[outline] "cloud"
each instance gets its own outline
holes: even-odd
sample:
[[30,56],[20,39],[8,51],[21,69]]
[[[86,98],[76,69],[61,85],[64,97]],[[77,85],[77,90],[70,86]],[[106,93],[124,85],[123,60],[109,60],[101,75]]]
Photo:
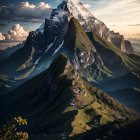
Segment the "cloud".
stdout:
[[6,35],[3,35],[0,31],[0,40],[4,42],[21,42],[25,40],[26,40],[27,36],[28,36],[28,32],[24,30],[24,28],[18,24],[14,24],[16,25],[13,25],[11,29],[10,29]]
[[[104,22],[107,26],[107,27],[116,32],[119,32],[127,37],[127,35],[139,38],[138,37],[137,35],[133,36],[133,34],[137,34],[140,33],[140,0],[103,0],[81,0],[81,2],[83,2],[86,7],[88,7],[95,17]],[[117,26],[112,26],[112,25],[116,25]]]
[[[140,34],[127,34],[125,37],[129,39],[138,40],[140,41]],[[140,45],[140,44],[139,43],[139,45]]]
[[28,2],[22,2],[16,5],[2,6],[0,6],[0,19],[2,20],[6,20],[19,21],[23,22],[27,21],[27,22],[31,21],[29,22],[38,22],[42,19],[49,17],[51,13],[52,9],[50,5],[44,2],[39,2],[37,5],[31,4]]
[[0,41],[5,40],[5,36],[0,32]]
[[92,2],[88,0],[82,0],[91,5],[91,9],[94,15],[108,24],[126,25],[131,24],[129,25],[139,23],[140,15],[140,4],[139,0],[107,0],[101,0],[97,1],[93,0]]
[[130,26],[140,26],[140,24],[130,24],[132,25],[127,25]]

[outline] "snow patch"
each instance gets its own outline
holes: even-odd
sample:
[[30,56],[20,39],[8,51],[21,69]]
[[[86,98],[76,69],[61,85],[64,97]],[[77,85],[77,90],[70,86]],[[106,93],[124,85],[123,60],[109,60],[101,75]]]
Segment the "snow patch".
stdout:
[[64,18],[67,14],[67,12],[61,10],[57,12],[59,13],[58,14],[54,16],[52,20],[56,22],[63,22],[64,20]]
[[36,60],[35,65],[37,65],[39,61],[41,58],[42,57],[40,57]]
[[53,54],[54,55],[61,49],[64,43],[64,40],[55,51]]
[[36,32],[40,32],[43,33],[44,32],[44,28],[45,24],[42,24],[36,31]]
[[87,19],[91,18],[89,17],[94,17],[92,13],[78,0],[69,0],[67,1],[68,5],[68,8],[71,14],[78,19],[79,19],[80,16],[82,16],[82,18]]
[[51,43],[47,48],[45,52],[45,53],[52,47],[54,43]]

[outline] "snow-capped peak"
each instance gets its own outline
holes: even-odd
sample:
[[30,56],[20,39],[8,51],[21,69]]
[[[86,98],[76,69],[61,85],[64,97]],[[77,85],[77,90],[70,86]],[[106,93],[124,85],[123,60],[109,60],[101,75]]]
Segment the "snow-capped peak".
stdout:
[[67,6],[69,11],[75,18],[79,19],[84,18],[82,19],[87,19],[91,17],[94,17],[92,13],[78,0],[68,0],[67,2]]
[[[64,23],[70,20],[72,16],[76,18],[80,23],[83,27],[86,33],[87,32],[95,32],[99,34],[102,37],[111,43],[115,45],[119,48],[124,52],[126,52],[125,49],[121,49],[128,47],[128,44],[130,44],[129,47],[131,47],[131,43],[125,42],[124,37],[118,33],[117,34],[114,32],[110,31],[104,23],[96,18],[94,16],[79,0],[65,0],[55,9],[53,9],[52,13],[49,19],[48,20],[52,22],[49,22],[49,25],[47,25],[47,28],[55,28],[54,31],[55,33],[57,30],[57,36],[62,30]],[[45,25],[42,25],[37,31],[44,33],[43,32],[44,28],[42,27]],[[119,37],[119,44],[117,41]],[[53,27],[51,23],[53,23]]]

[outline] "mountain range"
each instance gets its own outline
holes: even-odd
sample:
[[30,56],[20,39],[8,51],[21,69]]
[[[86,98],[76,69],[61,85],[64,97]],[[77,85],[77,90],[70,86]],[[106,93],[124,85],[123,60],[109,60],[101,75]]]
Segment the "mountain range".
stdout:
[[[110,31],[104,23],[96,18],[82,3],[72,0],[68,0],[63,2],[55,9],[53,9],[49,19],[45,19],[45,22],[35,31],[30,32],[26,41],[17,49],[11,50],[5,54],[7,54],[4,60],[0,62],[0,88],[1,92],[0,97],[0,105],[1,123],[3,124],[15,116],[22,116],[28,120],[29,124],[25,129],[29,134],[31,139],[35,140],[44,139],[50,140],[65,139],[108,139],[117,139],[119,134],[127,129],[129,135],[130,128],[136,123],[139,123],[140,101],[140,57],[134,54],[133,48],[131,42],[124,39],[123,35]],[[133,132],[133,138],[138,135],[137,133]],[[132,137],[127,137],[127,133],[123,138],[132,138]],[[106,130],[102,132],[104,128]]]

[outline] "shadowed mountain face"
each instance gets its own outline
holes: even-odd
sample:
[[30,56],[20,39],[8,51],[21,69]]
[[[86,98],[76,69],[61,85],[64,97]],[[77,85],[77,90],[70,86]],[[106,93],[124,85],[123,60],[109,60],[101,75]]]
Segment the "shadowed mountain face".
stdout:
[[16,116],[21,116],[27,119],[29,123],[26,129],[33,140],[44,139],[50,140],[65,139],[85,139],[86,135],[90,139],[111,139],[115,133],[119,135],[122,129],[124,131],[126,126],[128,126],[137,121],[139,115],[124,106],[130,107],[135,110],[140,111],[140,97],[139,93],[140,89],[140,64],[139,57],[133,54],[128,54],[133,52],[131,44],[129,41],[125,41],[122,36],[117,33],[109,31],[103,22],[98,20],[80,3],[75,2],[72,0],[62,2],[57,8],[53,10],[51,15],[40,28],[30,33],[23,47],[19,49],[11,55],[5,60],[1,62],[0,75],[0,91],[0,111],[1,117],[0,121],[2,125],[8,120]]

